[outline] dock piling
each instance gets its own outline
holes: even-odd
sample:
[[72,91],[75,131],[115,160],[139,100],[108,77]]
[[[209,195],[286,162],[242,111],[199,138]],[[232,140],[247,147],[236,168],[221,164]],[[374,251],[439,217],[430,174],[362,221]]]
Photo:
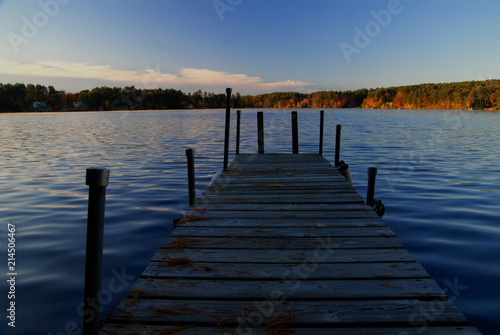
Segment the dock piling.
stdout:
[[90,168],[86,170],[86,183],[89,187],[87,227],[86,255],[85,268],[84,307],[83,334],[97,335],[99,332],[99,321],[100,299],[102,268],[103,234],[105,206],[105,200],[106,188],[109,182],[109,178],[110,170],[103,168]]
[[367,169],[368,179],[366,202],[367,205],[372,206],[374,205],[374,197],[375,183],[377,172],[377,168],[373,167],[370,167]]
[[187,161],[188,179],[189,201],[189,205],[191,206],[195,204],[196,193],[195,182],[195,176],[194,155],[194,149],[190,148],[189,147],[186,151]]
[[258,138],[258,152],[259,154],[263,154],[264,152],[264,123],[263,112],[261,111],[259,112],[257,112],[257,118]]
[[323,153],[323,145],[324,127],[324,110],[321,110],[320,113],[320,126],[319,145],[319,155],[322,155]]
[[237,110],[237,115],[236,134],[236,145],[235,152],[236,150],[236,155],[239,155],[240,143],[240,133],[241,115],[241,110]]
[[298,132],[298,126],[297,111],[292,111],[291,114],[292,134],[292,153],[294,154],[298,154],[299,152]]
[[334,166],[337,167],[339,166],[340,158],[340,151],[341,133],[342,126],[337,124],[336,128],[336,136],[335,153],[335,157]]
[[224,152],[224,170],[227,170],[228,168],[229,145],[230,125],[230,119],[231,101],[231,97],[232,89],[230,88],[226,88],[226,105],[225,126],[225,131]]

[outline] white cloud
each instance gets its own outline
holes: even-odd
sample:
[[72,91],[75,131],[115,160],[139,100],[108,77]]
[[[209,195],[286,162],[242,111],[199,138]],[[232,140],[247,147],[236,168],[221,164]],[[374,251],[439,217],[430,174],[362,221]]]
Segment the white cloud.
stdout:
[[108,66],[56,61],[40,61],[32,63],[22,63],[17,61],[0,58],[0,73],[5,75],[29,77],[64,78],[92,80],[121,83],[127,86],[132,85],[143,88],[164,88],[169,87],[194,91],[199,89],[213,91],[224,91],[225,87],[231,87],[235,90],[246,94],[255,93],[263,93],[275,91],[305,91],[307,87],[314,84],[301,81],[284,80],[272,82],[259,77],[254,77],[243,74],[237,74],[207,69],[185,68],[176,73],[163,73],[157,65],[155,69],[149,68],[142,70],[121,70]]

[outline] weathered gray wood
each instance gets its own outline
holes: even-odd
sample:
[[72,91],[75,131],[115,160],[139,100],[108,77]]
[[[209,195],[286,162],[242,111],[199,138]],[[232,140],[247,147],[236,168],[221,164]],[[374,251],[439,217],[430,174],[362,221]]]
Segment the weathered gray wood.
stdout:
[[195,207],[195,211],[188,211],[187,215],[197,213],[196,208],[199,212],[201,210],[208,214],[213,211],[218,212],[247,211],[253,211],[257,212],[264,211],[317,211],[315,212],[324,211],[364,211],[370,213],[373,211],[372,207],[368,206],[363,203],[341,203],[319,204],[299,204],[295,203],[269,204],[246,204],[235,201],[231,203],[216,204],[218,203],[210,203]]
[[335,177],[338,173],[338,169],[332,166],[318,167],[313,165],[309,165],[309,167],[306,171],[306,165],[276,164],[263,164],[258,166],[242,165],[241,166],[237,165],[230,167],[225,173],[230,176],[241,175],[248,175],[249,177],[261,175],[279,175],[289,173],[298,173],[305,174],[309,175],[317,173],[321,174],[328,173],[332,173]]
[[[340,188],[349,188],[348,184],[347,184],[345,179],[337,181],[328,181],[308,182],[308,183],[297,181],[256,181],[252,182],[246,181],[242,181],[240,184],[235,181],[230,183],[216,183],[210,186],[217,186],[219,189],[222,185],[225,188],[235,188],[244,190],[244,188],[252,188],[260,190],[267,188],[276,189],[287,188],[289,192],[295,190],[307,190],[307,193],[313,194],[317,193],[317,190],[330,190],[333,194],[335,189]],[[208,187],[209,190],[212,187]]]
[[[448,324],[452,322],[465,324],[466,320],[452,303],[448,301],[438,301],[434,302],[413,300],[383,301],[321,301],[317,302],[305,301],[256,300],[244,301],[212,301],[208,307],[204,300],[189,300],[191,301],[155,299],[156,300],[139,300],[128,309],[116,313],[111,320],[118,323],[128,323],[132,314],[138,319],[145,323],[178,325],[179,324],[193,324],[200,323],[215,327],[221,320],[225,319],[224,326],[229,327],[238,327],[250,322],[250,318],[260,319],[264,325],[279,313],[286,315],[288,311],[292,311],[296,316],[290,326],[294,327],[309,326],[320,326],[326,324],[333,326],[342,326],[354,324],[361,325],[371,325],[398,324],[404,326],[410,326],[408,315],[423,313],[425,311],[433,316],[427,326]],[[215,314],[219,318],[213,318]]]
[[[239,154],[228,168],[231,170],[240,170],[240,169],[259,172],[269,170],[296,168],[307,171],[314,170],[336,170],[333,166],[326,161],[323,157],[316,154],[297,154],[299,160],[287,157],[287,155],[272,155],[268,154],[264,155],[257,155]],[[305,167],[309,167],[311,169],[306,169]]]
[[349,263],[396,262],[405,262],[414,261],[413,256],[405,249],[396,248],[392,249],[336,249],[334,244],[331,249],[327,249],[331,245],[323,244],[312,250],[284,250],[274,249],[270,250],[242,249],[183,249],[172,251],[160,250],[153,256],[152,260],[164,262],[166,266],[172,263],[180,262],[184,264],[189,265],[191,261],[202,262],[211,262],[215,264],[222,263],[283,263],[287,264],[302,263]]
[[322,164],[326,162],[324,161],[320,155],[316,154],[298,154],[298,159],[293,157],[288,157],[288,154],[267,154],[263,155],[253,154],[247,154],[243,153],[234,159],[234,160],[231,164],[230,168],[245,166],[254,169],[259,166],[276,164],[302,166],[307,165],[307,163],[313,163],[312,165],[318,168],[327,168],[333,165],[329,164]]
[[[461,326],[427,326],[423,332],[424,327],[421,325],[413,327],[400,327],[396,326],[391,328],[375,326],[363,328],[316,328],[292,328],[295,335],[399,335],[466,335],[482,335],[475,327]],[[163,331],[167,334],[198,335],[202,334],[227,335],[238,334],[236,328],[226,326],[222,324],[218,327],[208,327],[193,325],[195,324],[181,326],[177,325],[173,326],[168,325],[132,324],[106,324],[107,333],[102,332],[101,334],[129,334],[146,335],[159,333]],[[258,335],[268,333],[269,329],[264,327],[252,328],[250,329],[240,328],[240,334],[254,334]]]
[[292,218],[305,219],[322,219],[320,218],[341,219],[372,218],[377,215],[373,210],[341,211],[343,210],[335,211],[260,211],[251,212],[245,211],[238,211],[216,211],[200,213],[193,211],[189,211],[187,215],[196,215],[208,219],[220,219],[243,218],[266,219]]
[[235,227],[231,228],[227,227],[189,227],[181,225],[172,232],[171,237],[187,236],[194,237],[218,237],[231,238],[235,237],[252,238],[260,237],[277,238],[302,238],[306,237],[317,238],[326,237],[324,238],[343,237],[377,237],[395,236],[395,233],[388,227],[322,227],[324,226],[309,228],[296,228],[278,227],[274,228],[266,227]]
[[332,168],[332,170],[316,170],[312,169],[308,170],[304,170],[308,167],[290,168],[284,169],[286,168],[278,168],[281,170],[276,171],[277,168],[275,168],[268,170],[259,169],[258,171],[244,171],[243,173],[239,172],[240,170],[233,172],[229,171],[226,177],[235,178],[259,179],[260,180],[280,178],[287,179],[299,179],[302,177],[308,178],[314,181],[313,177],[323,178],[329,178],[340,181],[343,180],[339,177],[339,173],[336,168]]
[[[275,160],[279,159],[283,161],[287,161],[297,163],[295,164],[308,163],[303,160],[299,160],[295,157],[291,157],[288,153],[268,153],[264,155],[252,153],[247,153],[238,158],[235,158],[233,162],[250,161],[257,163],[262,162],[266,162],[270,160]],[[320,155],[313,153],[304,153],[299,155],[303,157],[307,156],[312,158],[311,159],[321,160],[322,157]]]
[[[249,181],[241,180],[241,182],[237,181],[233,176],[226,181],[224,179],[222,183],[216,183],[217,186],[223,185],[235,187],[251,187],[255,188],[270,187],[281,187],[298,188],[307,190],[311,193],[315,193],[315,186],[328,186],[326,189],[345,188],[347,184],[345,179],[331,180],[325,180],[311,181],[307,182],[294,180],[266,180],[262,179],[253,181]],[[277,184],[282,184],[282,186],[275,185]]]
[[436,334],[441,335],[480,334],[475,328],[467,326],[467,321],[436,283],[406,249],[392,231],[328,161],[317,154],[240,154],[214,183],[210,185],[177,223],[176,229],[157,252],[131,291],[107,321],[103,332],[139,333],[222,334],[287,334],[289,330],[299,335]]
[[328,243],[335,246],[338,249],[350,249],[403,248],[403,245],[397,237],[393,236],[382,237],[378,236],[374,237],[353,237],[333,238],[329,236],[325,239],[317,238],[308,238],[304,237],[298,238],[278,238],[246,237],[236,237],[232,238],[222,237],[211,237],[195,238],[184,235],[179,236],[179,237],[168,239],[161,248],[166,249],[192,248],[197,249],[203,248],[220,249],[277,249],[284,250],[288,249],[297,250],[313,250],[320,245]]
[[141,298],[198,299],[223,300],[249,300],[257,298],[262,299],[270,298],[278,292],[288,300],[320,301],[345,299],[350,300],[381,300],[385,299],[392,300],[410,299],[425,300],[446,300],[447,296],[432,279],[348,280],[332,280],[328,281],[304,280],[296,277],[278,281],[262,281],[256,280],[250,281],[214,279],[209,280],[180,279],[175,281],[164,279],[157,279],[153,283],[145,278],[140,278],[135,285],[136,289],[141,290]]
[[292,190],[292,189],[274,186],[268,187],[267,188],[261,187],[257,188],[253,187],[243,188],[236,188],[233,186],[222,187],[216,186],[212,186],[208,189],[211,194],[216,193],[224,195],[242,195],[246,194],[251,195],[260,195],[265,196],[276,195],[291,194],[298,195],[303,194],[304,196],[309,195],[318,196],[330,192],[330,195],[334,193],[338,195],[349,194],[353,195],[354,193],[351,188],[342,186],[343,187],[331,187],[326,185],[316,186],[316,192],[314,193],[309,192],[306,188],[302,187],[298,187]]
[[291,218],[283,219],[284,218],[276,219],[220,219],[200,220],[199,216],[196,215],[192,217],[183,219],[178,227],[199,227],[197,228],[207,227],[214,228],[219,227],[236,228],[234,227],[258,229],[265,228],[303,228],[334,227],[339,228],[344,227],[388,227],[380,218],[376,217],[369,219],[364,218],[358,219],[295,219]]
[[334,166],[330,164],[322,164],[325,162],[321,157],[317,157],[317,155],[311,154],[299,154],[298,157],[304,161],[298,161],[293,158],[287,159],[286,155],[274,155],[266,154],[264,158],[257,155],[242,154],[235,158],[235,159],[229,168],[234,169],[246,168],[250,170],[257,170],[263,167],[269,167],[276,165],[280,167],[293,166],[305,166],[309,163],[311,168],[320,170],[329,169]]
[[260,167],[251,166],[238,166],[230,167],[225,173],[230,176],[246,176],[250,177],[263,176],[276,176],[285,175],[291,173],[298,173],[304,175],[316,175],[314,174],[324,175],[330,173],[334,177],[339,175],[338,169],[332,166],[324,167],[320,168],[313,165],[306,166],[285,164],[273,164],[271,165],[260,165]]
[[327,193],[318,195],[298,194],[267,195],[266,197],[253,194],[245,194],[241,192],[239,197],[234,195],[230,195],[214,192],[201,195],[198,199],[198,203],[211,202],[215,204],[236,203],[244,203],[263,204],[267,203],[272,204],[302,204],[306,203],[311,204],[327,204],[350,203],[364,203],[363,199],[359,194],[355,193],[342,194],[342,196],[337,195],[335,196]]
[[280,183],[278,182],[287,183],[295,183],[308,184],[327,182],[342,184],[345,182],[345,178],[343,176],[321,175],[307,175],[303,174],[298,176],[291,172],[290,171],[289,175],[283,174],[278,175],[246,176],[230,176],[232,184],[249,184],[256,183],[254,184],[269,183]]
[[[281,263],[214,263],[199,262],[188,264],[169,265],[164,262],[151,261],[142,275],[145,278],[162,278],[166,279],[189,278],[193,279],[204,278],[223,278],[257,280],[278,280],[288,273],[303,273],[310,265],[302,263],[289,263],[285,264]],[[356,263],[318,263],[315,271],[308,273],[308,279],[317,280],[345,279],[402,278],[428,278],[429,276],[419,263],[413,262],[381,262],[375,263],[360,262]]]

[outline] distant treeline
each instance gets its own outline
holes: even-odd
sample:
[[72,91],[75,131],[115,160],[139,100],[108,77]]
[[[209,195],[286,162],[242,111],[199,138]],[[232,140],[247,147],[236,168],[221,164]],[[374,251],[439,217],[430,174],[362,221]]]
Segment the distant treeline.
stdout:
[[[234,108],[355,108],[412,109],[500,109],[500,80],[487,80],[438,84],[425,84],[384,88],[364,89],[353,91],[320,91],[312,93],[283,92],[255,95],[247,95],[233,94],[232,104]],[[0,84],[0,112],[64,111],[81,110],[102,111],[117,110],[153,110],[195,108],[223,108],[225,104],[225,93],[209,93],[200,91],[186,93],[173,89],[138,89],[134,87],[100,87],[75,93],[55,90],[53,86],[48,86],[16,83],[18,84]]]

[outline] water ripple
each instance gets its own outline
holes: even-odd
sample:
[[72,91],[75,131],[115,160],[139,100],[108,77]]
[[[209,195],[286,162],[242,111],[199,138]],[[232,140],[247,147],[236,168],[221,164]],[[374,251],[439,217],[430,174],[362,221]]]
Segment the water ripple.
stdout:
[[[85,184],[85,168],[92,166],[105,166],[111,170],[110,184],[107,190],[104,244],[103,287],[109,283],[114,271],[123,271],[136,278],[141,274],[148,261],[172,230],[172,223],[187,207],[185,148],[196,148],[196,190],[200,194],[222,165],[224,112],[220,110],[208,111],[163,111],[98,113],[0,114],[3,129],[0,166],[0,214],[4,223],[10,222],[17,225],[19,273],[18,292],[19,318],[30,322],[19,323],[19,333],[59,333],[71,321],[82,324],[78,308],[82,299],[86,232],[86,212],[88,188]],[[336,124],[343,124],[341,158],[350,165],[356,189],[364,196],[366,192],[366,169],[370,166],[378,166],[376,197],[384,200],[387,210],[384,220],[394,229],[402,241],[441,286],[456,279],[468,287],[459,296],[453,297],[460,308],[485,334],[495,334],[500,324],[498,320],[500,294],[497,284],[500,278],[500,214],[498,210],[499,176],[500,115],[487,112],[438,111],[327,110],[325,114],[324,156],[333,162]],[[265,112],[266,152],[291,152],[290,111],[275,109]],[[318,152],[318,110],[299,110],[299,152]],[[255,109],[242,112],[241,152],[257,152]],[[130,286],[111,297],[104,307],[103,316],[113,310]],[[233,117],[232,122],[231,159],[234,155],[234,133],[235,121]],[[0,234],[0,241],[5,242],[6,234]],[[6,290],[3,280],[0,290]]]

